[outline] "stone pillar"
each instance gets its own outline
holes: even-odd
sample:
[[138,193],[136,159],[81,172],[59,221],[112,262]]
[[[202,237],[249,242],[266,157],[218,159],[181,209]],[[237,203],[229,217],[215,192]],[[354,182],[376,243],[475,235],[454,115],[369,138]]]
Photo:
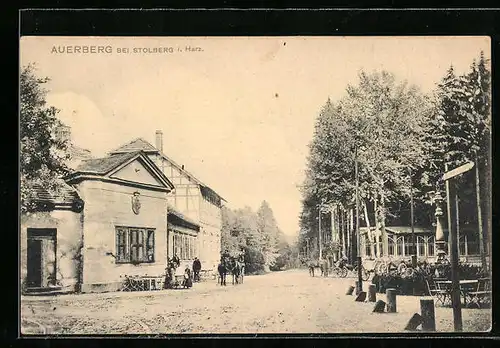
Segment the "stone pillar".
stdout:
[[376,285],[374,284],[370,284],[368,290],[368,301],[371,302],[376,302]]
[[420,302],[422,321],[422,330],[425,331],[436,331],[435,317],[435,313],[434,300],[431,298],[422,298],[421,297]]
[[396,295],[397,290],[393,288],[391,288],[386,290],[387,302],[387,312],[391,313],[395,313],[397,312],[397,308],[396,303],[397,293]]

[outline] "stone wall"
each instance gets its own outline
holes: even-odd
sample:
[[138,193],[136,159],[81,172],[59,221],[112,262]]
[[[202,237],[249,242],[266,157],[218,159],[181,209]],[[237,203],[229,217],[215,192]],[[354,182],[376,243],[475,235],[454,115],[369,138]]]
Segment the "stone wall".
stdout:
[[[85,181],[80,184],[78,188],[85,203],[84,216],[83,281],[82,292],[118,290],[125,275],[163,275],[166,263],[166,240],[167,218],[166,193],[99,181]],[[115,258],[117,254],[116,237],[116,227],[126,227],[149,228],[155,229],[154,263],[130,264],[117,263]],[[134,192],[139,192],[141,205],[140,214],[135,214],[132,210],[131,198]]]
[[28,228],[53,228],[57,230],[56,235],[56,281],[67,291],[77,291],[80,280],[80,266],[79,255],[82,245],[82,215],[68,210],[57,210],[50,212],[42,212],[23,214],[21,218],[20,243],[21,247],[20,254],[21,287],[24,288],[27,275],[27,234]]

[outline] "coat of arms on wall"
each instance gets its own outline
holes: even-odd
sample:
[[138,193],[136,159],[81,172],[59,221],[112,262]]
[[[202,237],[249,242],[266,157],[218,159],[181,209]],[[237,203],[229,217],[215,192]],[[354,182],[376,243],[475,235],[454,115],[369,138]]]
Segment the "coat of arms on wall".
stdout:
[[140,193],[135,191],[132,197],[132,210],[136,215],[139,214],[141,206],[140,199]]

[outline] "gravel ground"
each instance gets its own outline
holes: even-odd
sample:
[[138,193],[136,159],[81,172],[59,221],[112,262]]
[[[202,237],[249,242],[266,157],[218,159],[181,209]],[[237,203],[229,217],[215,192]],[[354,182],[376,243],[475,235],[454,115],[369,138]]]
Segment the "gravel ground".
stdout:
[[[354,284],[354,278],[345,279],[312,277],[304,270],[291,270],[263,275],[246,277],[243,284],[220,287],[213,281],[195,284],[193,288],[186,290],[166,290],[150,292],[123,292],[100,294],[63,295],[51,297],[21,297],[21,334],[150,334],[263,333],[372,333],[401,332],[412,315],[419,311],[419,296],[397,296],[397,313],[372,313],[374,303],[359,303],[354,301],[354,296],[344,295],[347,287]],[[482,332],[490,329],[491,309],[462,309],[464,331]],[[437,332],[453,331],[453,316],[451,308],[437,307],[435,311]],[[385,299],[385,295],[377,293],[377,299]]]

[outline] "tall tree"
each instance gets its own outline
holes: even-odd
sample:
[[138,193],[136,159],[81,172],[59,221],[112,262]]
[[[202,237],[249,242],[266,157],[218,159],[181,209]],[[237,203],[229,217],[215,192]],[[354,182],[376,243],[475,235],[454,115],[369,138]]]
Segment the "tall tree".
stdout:
[[397,81],[394,75],[384,71],[370,74],[360,71],[358,84],[347,86],[346,95],[334,106],[329,99],[318,116],[308,159],[306,188],[303,194],[304,202],[310,201],[313,196],[319,205],[340,203],[347,208],[352,207],[354,202],[354,160],[359,162],[360,198],[365,205],[371,200],[377,207],[375,220],[385,236],[385,255],[387,251],[387,240],[384,227],[387,211],[386,205],[409,194],[409,167],[418,167],[424,155],[425,143],[422,139],[426,130],[425,126],[429,115],[428,101],[416,87]]
[[60,178],[69,172],[65,162],[69,157],[66,152],[66,143],[55,136],[55,132],[60,123],[56,116],[59,111],[54,107],[47,105],[46,100],[47,91],[44,87],[50,78],[41,78],[37,76],[35,66],[31,64],[21,68],[20,79],[20,179],[21,211],[26,212],[34,208],[36,204],[34,200],[34,192],[36,187],[42,187],[50,192],[57,193],[61,183]]

